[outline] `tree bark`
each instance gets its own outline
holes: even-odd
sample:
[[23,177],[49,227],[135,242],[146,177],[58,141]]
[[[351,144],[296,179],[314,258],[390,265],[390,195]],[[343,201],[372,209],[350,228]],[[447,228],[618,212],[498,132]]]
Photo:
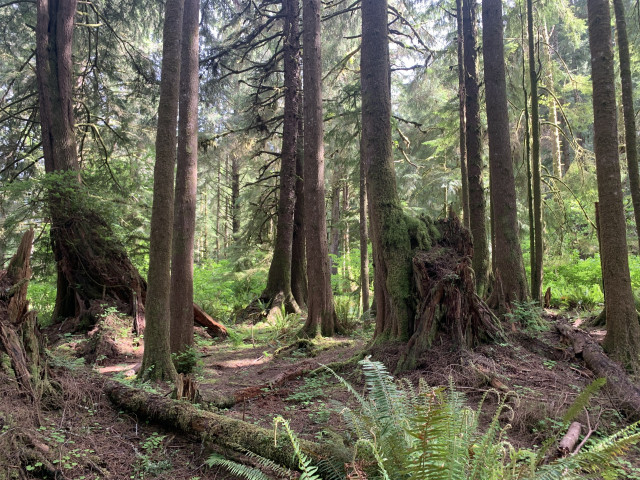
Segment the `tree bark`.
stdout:
[[298,83],[298,108],[299,112],[297,126],[296,171],[296,202],[294,216],[294,223],[292,257],[291,285],[292,293],[296,301],[301,308],[305,307],[307,303],[308,295],[306,269],[306,244],[304,234],[304,181],[303,183],[304,169],[303,122],[303,109],[301,80],[299,76]]
[[231,166],[232,171],[231,174],[231,198],[232,220],[232,233],[235,239],[240,230],[240,205],[239,201],[240,181],[240,165],[238,157],[234,154],[232,157]]
[[361,298],[362,312],[364,313],[370,310],[370,290],[368,244],[369,239],[367,222],[368,210],[366,180],[365,165],[364,160],[365,156],[362,152],[363,146],[361,138],[360,146],[361,152],[359,164],[360,175],[359,182],[360,187],[359,198],[359,213],[360,253],[360,272]]
[[637,139],[633,97],[633,84],[631,74],[631,65],[624,7],[622,0],[613,0],[616,23],[622,92],[622,101],[624,118],[625,138],[625,150],[628,168],[628,172],[638,240],[640,243],[640,176],[638,162]]
[[492,222],[494,226],[495,246],[493,257],[495,262],[496,278],[501,278],[501,289],[506,305],[500,305],[507,308],[515,301],[522,301],[528,299],[528,290],[524,265],[518,232],[517,211],[517,203],[510,142],[510,130],[507,101],[504,53],[502,5],[501,0],[483,0],[482,5],[483,35],[483,51],[485,71],[485,83],[489,146],[489,162],[491,174]]
[[302,331],[305,335],[314,336],[320,334],[331,337],[336,331],[336,320],[330,278],[330,262],[328,254],[325,204],[324,165],[322,98],[321,30],[320,16],[322,4],[320,0],[305,0],[303,4],[303,49],[304,131],[304,185],[305,207],[305,234],[307,253],[307,275],[309,283],[308,297],[308,316]]
[[462,217],[465,228],[470,229],[469,193],[466,142],[466,110],[465,106],[466,102],[465,81],[464,54],[464,42],[463,19],[462,0],[456,0],[457,40],[458,73],[459,91],[459,145],[460,155],[461,183]]
[[331,259],[331,275],[338,275],[338,269],[337,258],[340,254],[340,202],[341,190],[339,175],[335,169],[334,171],[334,178],[331,195],[331,201],[332,207],[331,212],[330,235],[329,253],[334,256]]
[[594,119],[594,148],[596,159],[600,220],[601,257],[603,266],[603,277],[606,294],[605,301],[607,332],[603,346],[613,357],[627,367],[637,372],[640,365],[640,329],[631,286],[626,237],[626,223],[624,212],[618,150],[618,142],[613,55],[611,43],[611,22],[608,2],[604,0],[588,0],[588,11],[589,37],[591,55]]
[[[235,451],[240,447],[289,468],[298,469],[299,465],[290,440],[283,431],[274,436],[274,432],[239,420],[198,409],[189,403],[173,400],[164,396],[135,389],[116,382],[108,382],[105,386],[105,392],[113,403],[151,421],[171,427],[186,434],[199,436],[205,445],[215,445]],[[328,445],[321,445],[304,440],[298,439],[302,451],[316,464],[322,459],[334,458],[342,462],[350,462],[350,452],[341,451]]]
[[273,257],[269,271],[267,285],[259,299],[273,311],[279,311],[283,304],[288,312],[299,312],[300,309],[292,293],[291,280],[294,220],[296,197],[296,152],[298,128],[297,122],[298,112],[299,44],[299,4],[297,0],[284,0],[282,6],[285,19],[283,32],[284,38],[283,54],[284,60],[284,83],[285,91],[283,133],[281,154],[280,185],[276,234]]
[[466,146],[469,184],[469,196],[470,226],[473,238],[473,266],[476,276],[476,287],[479,294],[484,295],[488,286],[489,274],[489,253],[486,230],[486,217],[484,191],[482,175],[483,171],[479,101],[479,93],[477,69],[477,56],[476,39],[477,35],[476,14],[476,8],[474,0],[463,0],[464,61],[465,71]]
[[620,409],[630,420],[635,421],[640,420],[640,390],[619,365],[607,357],[598,343],[590,337],[587,333],[563,323],[559,323],[555,325],[559,332],[571,342],[575,355],[583,358],[587,366],[598,378],[602,377],[608,379],[604,389],[608,392],[615,407]]
[[39,98],[39,109],[45,167],[49,184],[49,205],[51,220],[51,238],[57,273],[57,293],[53,320],[89,314],[92,304],[111,304],[141,321],[133,326],[140,332],[144,327],[144,303],[146,284],[130,261],[122,245],[113,240],[113,232],[95,207],[88,205],[81,185],[74,128],[75,124],[73,109],[73,69],[72,48],[74,23],[77,1],[38,0],[37,5],[36,44],[36,70]]
[[184,0],[184,8],[181,52],[180,85],[177,163],[175,194],[171,268],[171,311],[170,344],[172,353],[183,352],[193,345],[193,264],[196,215],[197,187],[198,139],[199,29],[200,0]]
[[539,105],[537,86],[538,81],[536,69],[535,48],[533,25],[533,9],[532,0],[527,0],[527,11],[529,72],[531,95],[531,151],[534,228],[534,250],[530,254],[535,257],[535,266],[532,270],[531,296],[536,302],[541,302],[542,296],[543,248],[542,229],[542,212],[540,150]]
[[156,145],[156,160],[154,170],[154,183],[151,225],[147,303],[147,327],[145,333],[145,345],[142,363],[139,374],[141,378],[176,380],[177,373],[170,357],[170,305],[172,230],[166,225],[173,225],[174,191],[174,172],[176,153],[176,134],[179,97],[181,37],[184,0],[166,0],[163,34],[163,51]]

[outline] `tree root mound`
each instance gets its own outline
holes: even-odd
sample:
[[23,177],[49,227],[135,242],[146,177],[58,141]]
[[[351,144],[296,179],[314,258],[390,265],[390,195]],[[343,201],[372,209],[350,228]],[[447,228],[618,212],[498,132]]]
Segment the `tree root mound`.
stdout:
[[472,267],[473,246],[470,234],[454,215],[435,224],[442,235],[428,251],[418,250],[413,256],[413,282],[417,306],[411,335],[405,351],[399,360],[397,369],[401,371],[415,368],[419,358],[432,344],[437,334],[441,333],[453,338],[459,347],[470,347],[488,338],[497,338],[503,334],[498,320],[487,305],[476,293],[474,273]]

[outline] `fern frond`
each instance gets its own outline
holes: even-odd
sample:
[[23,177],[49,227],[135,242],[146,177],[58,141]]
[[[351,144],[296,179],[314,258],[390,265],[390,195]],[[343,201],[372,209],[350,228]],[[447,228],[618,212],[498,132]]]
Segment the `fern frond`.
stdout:
[[297,437],[286,420],[283,417],[279,416],[274,419],[275,428],[277,429],[278,425],[282,424],[294,450],[294,452],[298,461],[298,467],[302,473],[299,480],[321,480],[319,476],[315,474],[318,470],[317,466],[313,466],[310,458],[305,455],[302,451]]
[[269,459],[255,453],[245,448],[242,448],[243,453],[248,457],[256,461],[260,466],[270,470],[280,476],[285,477],[291,477],[293,472],[289,469]]
[[235,476],[243,478],[247,480],[270,480],[261,470],[229,460],[220,455],[214,453],[204,462],[210,467],[219,466],[225,468],[230,473]]
[[589,384],[577,397],[564,415],[562,419],[563,424],[569,425],[575,418],[588,404],[592,396],[600,391],[600,390],[606,383],[606,378],[598,378]]

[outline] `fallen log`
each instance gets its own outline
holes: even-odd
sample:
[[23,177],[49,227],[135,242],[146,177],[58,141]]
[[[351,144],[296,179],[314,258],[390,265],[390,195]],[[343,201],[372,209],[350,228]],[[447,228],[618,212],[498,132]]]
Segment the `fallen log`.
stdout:
[[568,455],[573,451],[581,433],[582,429],[582,425],[578,422],[572,422],[568,429],[567,433],[564,436],[559,443],[558,448],[559,453],[562,457],[566,457]]
[[193,304],[194,310],[194,323],[201,326],[205,328],[209,334],[213,337],[226,337],[228,333],[225,326],[215,320],[210,316],[198,305],[195,303]]
[[590,370],[598,377],[603,377],[607,380],[604,390],[609,396],[617,409],[621,411],[632,421],[640,421],[640,389],[634,385],[627,374],[621,366],[610,359],[604,352],[601,346],[584,331],[575,328],[565,323],[557,323],[556,328],[559,333],[570,341],[576,356],[582,356]]
[[[235,451],[241,451],[245,449],[291,469],[298,469],[298,462],[291,442],[283,431],[274,436],[273,431],[232,418],[210,412],[199,410],[190,403],[173,400],[161,395],[146,392],[112,381],[105,383],[104,391],[114,404],[149,420],[190,435],[198,436],[206,447],[214,445]],[[320,461],[331,459],[333,463],[342,465],[350,460],[349,452],[343,447],[341,449],[327,444],[320,444],[304,440],[298,439],[302,452],[306,455],[317,465]]]

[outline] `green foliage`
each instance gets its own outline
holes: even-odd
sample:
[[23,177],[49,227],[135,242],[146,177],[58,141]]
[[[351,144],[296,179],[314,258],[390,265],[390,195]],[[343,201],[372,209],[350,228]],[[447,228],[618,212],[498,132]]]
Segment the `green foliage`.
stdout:
[[[218,262],[213,260],[209,260],[194,266],[194,301],[215,318],[228,323],[234,312],[247,305],[250,301],[259,296],[266,282],[269,265],[262,261],[256,267],[244,269],[237,271],[235,263],[229,260],[222,260]],[[243,267],[248,265],[242,263]]]
[[230,473],[235,476],[249,480],[270,480],[262,471],[227,459],[220,455],[213,453],[205,462],[209,467],[220,466],[225,468]]
[[507,313],[505,316],[507,320],[513,323],[519,323],[523,329],[534,333],[548,329],[547,323],[542,318],[542,310],[536,301],[525,301],[523,302],[513,302],[511,312]]
[[196,366],[198,362],[199,356],[198,350],[191,345],[181,352],[177,353],[172,353],[171,357],[177,372],[185,374],[192,373]]
[[[485,432],[480,432],[479,423],[483,403],[475,410],[467,406],[463,395],[451,385],[447,388],[432,388],[422,384],[416,389],[408,382],[396,382],[388,373],[382,364],[365,359],[361,362],[367,387],[367,396],[361,396],[340,377],[335,375],[354,395],[359,404],[359,412],[344,407],[343,414],[356,438],[357,455],[372,458],[377,468],[367,478],[396,479],[406,478],[427,479],[525,479],[588,478],[606,473],[608,478],[617,478],[616,458],[640,440],[640,427],[636,423],[610,437],[598,440],[589,448],[581,450],[578,454],[541,466],[544,455],[555,438],[540,450],[517,449],[504,438],[509,426],[501,423],[502,413],[511,409],[506,404],[506,396],[499,397],[498,405]],[[564,416],[561,424],[565,427],[604,383],[598,379],[584,391]]]
[[38,311],[38,321],[41,327],[47,326],[51,323],[52,319],[53,310],[55,306],[56,292],[56,286],[55,277],[49,276],[45,276],[30,280],[27,294],[31,309]]

